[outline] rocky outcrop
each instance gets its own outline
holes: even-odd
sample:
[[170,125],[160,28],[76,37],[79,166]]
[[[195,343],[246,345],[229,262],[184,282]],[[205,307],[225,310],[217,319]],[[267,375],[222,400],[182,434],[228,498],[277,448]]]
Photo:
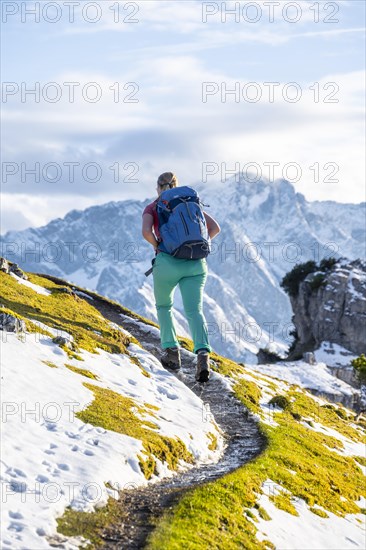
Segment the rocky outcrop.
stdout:
[[366,261],[359,259],[352,261],[342,258],[329,269],[310,273],[300,282],[297,295],[290,297],[291,302],[294,313],[292,320],[296,328],[298,338],[288,359],[300,358],[304,353],[315,350],[325,341],[336,343],[358,355],[366,352]]
[[0,330],[7,332],[24,332],[26,329],[25,321],[13,315],[4,312],[0,312]]
[[13,273],[19,277],[28,280],[28,276],[20,269],[18,264],[9,261],[5,258],[4,257],[0,257],[0,270],[8,274]]

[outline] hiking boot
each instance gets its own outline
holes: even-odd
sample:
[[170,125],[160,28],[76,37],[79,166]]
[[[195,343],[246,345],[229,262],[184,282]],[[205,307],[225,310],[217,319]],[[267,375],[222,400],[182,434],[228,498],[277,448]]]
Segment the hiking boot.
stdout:
[[180,349],[179,347],[168,348],[164,349],[161,358],[161,364],[166,368],[177,371],[181,368],[181,364]]
[[209,353],[207,349],[201,349],[197,351],[197,361],[195,378],[197,382],[203,383],[208,381],[210,369],[209,364]]

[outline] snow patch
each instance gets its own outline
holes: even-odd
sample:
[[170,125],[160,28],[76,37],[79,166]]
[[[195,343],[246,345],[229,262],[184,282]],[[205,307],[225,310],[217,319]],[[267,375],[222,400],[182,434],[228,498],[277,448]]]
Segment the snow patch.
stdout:
[[[80,353],[84,361],[73,360],[47,336],[27,333],[22,342],[13,333],[7,333],[6,341],[2,345],[2,390],[4,418],[2,440],[3,460],[0,475],[1,486],[6,498],[1,502],[2,548],[50,548],[47,536],[56,536],[57,519],[69,504],[76,510],[90,511],[106,503],[109,495],[117,497],[116,489],[137,487],[148,483],[140,468],[137,455],[142,452],[142,441],[83,422],[74,415],[94,400],[94,393],[84,386],[82,382],[88,382],[132,398],[147,411],[142,417],[157,424],[157,431],[167,436],[180,438],[196,459],[196,463],[216,462],[221,456],[224,446],[224,440],[212,417],[207,419],[203,402],[181,382],[163,368],[157,359],[135,344],[130,344],[129,351],[138,358],[142,366],[151,375],[148,379],[126,355],[109,353],[101,349],[95,355],[84,350]],[[175,475],[165,464],[158,461],[158,474],[148,481],[154,483],[162,477]],[[65,363],[89,370],[99,379],[91,380],[68,369]],[[217,437],[218,447],[215,451],[209,450],[209,431]],[[78,543],[69,540],[64,548],[76,548]],[[193,467],[181,461],[181,468]],[[158,410],[145,407],[146,403],[155,406]],[[54,364],[57,368],[51,368],[44,361]],[[44,328],[53,333],[53,329],[43,324]],[[108,481],[115,490],[105,487]]]
[[33,283],[27,280],[17,276],[15,273],[11,272],[9,274],[20,284],[21,284],[30,288],[39,294],[45,295],[47,296],[51,294],[51,291],[50,291],[39,285]]

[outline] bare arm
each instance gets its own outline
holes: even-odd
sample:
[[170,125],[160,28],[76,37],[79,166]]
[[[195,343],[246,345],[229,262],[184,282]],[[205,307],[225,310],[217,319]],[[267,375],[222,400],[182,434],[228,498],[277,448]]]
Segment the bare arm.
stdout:
[[153,216],[150,214],[146,213],[143,215],[142,228],[142,234],[145,240],[146,240],[154,247],[155,251],[159,244],[152,230],[153,226]]
[[205,216],[208,232],[211,239],[213,239],[221,230],[220,226],[219,225],[214,218],[213,218],[205,212],[203,212],[204,216]]

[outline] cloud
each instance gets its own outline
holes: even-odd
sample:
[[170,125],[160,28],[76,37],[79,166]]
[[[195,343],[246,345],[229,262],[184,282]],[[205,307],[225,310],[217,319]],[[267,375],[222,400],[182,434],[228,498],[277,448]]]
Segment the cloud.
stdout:
[[[302,178],[293,184],[310,200],[331,198],[335,200],[359,202],[364,199],[361,161],[364,151],[364,72],[356,70],[359,65],[361,7],[345,2],[336,2],[342,9],[339,24],[313,23],[313,1],[301,2],[304,15],[297,25],[285,22],[251,24],[230,20],[223,25],[219,16],[204,24],[201,17],[202,2],[154,2],[141,2],[139,25],[117,25],[106,18],[96,25],[23,25],[21,37],[15,46],[12,33],[6,32],[10,54],[7,71],[20,82],[30,78],[61,83],[63,95],[59,102],[20,100],[20,94],[3,103],[3,162],[23,163],[26,169],[40,163],[42,177],[38,183],[29,175],[22,182],[22,169],[3,183],[3,190],[10,205],[5,223],[11,223],[11,212],[23,214],[22,223],[39,224],[39,219],[74,206],[75,199],[80,205],[93,204],[126,198],[141,198],[154,196],[156,176],[164,170],[176,171],[181,181],[193,184],[202,178],[202,162],[227,163],[227,167],[255,162],[263,167],[264,162],[299,163],[303,168]],[[296,80],[303,91],[299,103],[284,102],[282,93],[289,80]],[[242,97],[244,84],[255,81],[260,85],[264,95],[256,104]],[[89,82],[96,82],[102,91],[101,100],[95,103],[85,101],[80,92]],[[324,166],[335,161],[340,165],[338,183],[328,183]],[[82,173],[84,166],[95,162],[101,169],[101,177],[93,181]],[[263,83],[269,80],[278,80],[275,103],[269,103]],[[202,102],[202,82],[216,82],[217,93]],[[230,95],[224,103],[221,94],[224,86],[232,90],[238,83],[241,89],[238,103]],[[123,89],[124,83],[136,83],[138,103],[123,101],[134,88]],[[74,103],[68,102],[66,82],[79,82]],[[331,81],[340,88],[334,93],[339,103],[327,103],[323,100],[332,93]],[[62,170],[60,179],[52,181],[53,169],[47,163],[58,163]],[[78,162],[72,182],[65,163]],[[77,34],[93,28],[93,34],[80,36],[80,49],[75,49]],[[320,181],[316,182],[311,167],[319,163]],[[120,84],[120,102],[114,102],[116,81]],[[111,2],[102,2],[103,11],[111,16]],[[328,54],[339,55],[337,70],[330,68],[336,66]],[[37,69],[34,75],[35,66],[27,63],[30,58],[37,58]],[[13,63],[12,51],[23,52]],[[346,56],[341,48],[345,44],[351,53]],[[30,208],[32,195],[39,200]],[[73,28],[76,36],[65,36]],[[320,102],[313,101],[318,91]],[[231,8],[236,2],[225,2]],[[120,178],[115,181],[116,169]]]
[[[55,195],[75,194],[79,196],[108,197],[149,197],[153,191],[151,184],[163,170],[177,171],[184,181],[194,182],[201,178],[202,162],[228,163],[232,167],[238,161],[241,166],[249,162],[280,162],[282,166],[292,161],[303,166],[303,177],[293,185],[309,199],[335,198],[357,202],[363,200],[361,184],[362,170],[360,163],[363,153],[363,102],[364,83],[362,71],[327,75],[318,81],[317,92],[311,82],[301,82],[302,98],[297,104],[283,101],[282,92],[286,83],[278,83],[274,104],[264,98],[256,103],[241,100],[237,104],[230,95],[223,104],[219,92],[203,104],[201,94],[202,82],[226,83],[228,89],[233,89],[238,81],[206,67],[204,63],[191,56],[165,56],[148,62],[138,61],[128,77],[140,82],[143,101],[136,105],[115,105],[111,99],[91,106],[79,101],[72,104],[35,105],[31,110],[26,104],[4,109],[4,124],[9,138],[3,161],[23,162],[26,170],[39,161],[41,177],[39,182],[30,174],[23,183],[21,168],[2,185],[6,193],[28,193]],[[310,167],[317,163],[322,167],[333,162],[339,163],[339,173],[348,175],[353,181],[352,189],[342,178],[337,184],[327,184],[327,171],[319,168],[326,183],[316,182]],[[97,73],[79,73],[79,82],[98,81],[107,89],[115,82]],[[59,180],[53,181],[57,174],[52,167],[48,170],[43,168],[50,162],[59,164],[61,176]],[[101,170],[94,175],[92,168],[85,176],[82,168],[95,162]],[[65,73],[54,77],[59,82],[73,80],[75,75]],[[65,163],[78,162],[73,181]],[[323,103],[327,96],[337,98],[339,103]],[[315,93],[319,93],[319,103],[314,102]],[[118,163],[118,183],[114,176]],[[328,82],[335,82],[339,90],[334,85],[328,86]],[[269,89],[263,89],[264,97]]]
[[53,196],[48,194],[42,195],[32,195],[25,193],[2,193],[1,198],[1,226],[0,231],[2,235],[9,230],[19,231],[31,227],[39,227],[45,225],[50,221],[59,217],[63,217],[69,211],[76,208],[81,210],[95,204],[94,199],[86,196],[62,195]]

